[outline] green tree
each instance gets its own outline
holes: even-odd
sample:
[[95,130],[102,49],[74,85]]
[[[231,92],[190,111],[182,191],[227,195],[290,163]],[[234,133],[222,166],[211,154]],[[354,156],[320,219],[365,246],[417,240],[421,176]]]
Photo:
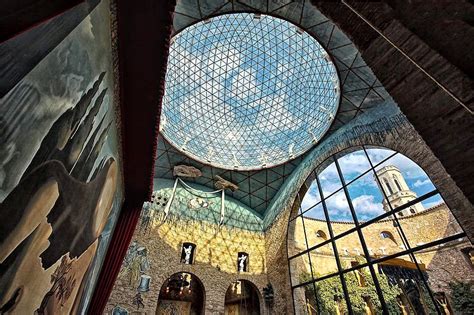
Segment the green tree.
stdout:
[[[367,300],[369,300],[373,308],[376,313],[381,313],[382,309],[381,304],[376,292],[373,280],[367,268],[365,268],[347,273],[343,276],[349,293],[353,314],[366,314]],[[341,313],[347,313],[347,306],[345,302],[342,285],[339,276],[335,276],[315,283],[316,293],[311,285],[306,290],[305,294],[308,296],[316,296],[317,306],[320,314],[333,314],[338,307]],[[397,297],[402,293],[401,289],[396,285],[391,285],[385,275],[379,273],[378,280],[390,314],[401,314],[397,301]],[[311,278],[309,274],[304,273],[300,276],[303,282],[309,281]]]
[[452,304],[453,309],[456,314],[474,314],[474,287],[472,283],[462,282],[453,282],[449,284],[451,290]]

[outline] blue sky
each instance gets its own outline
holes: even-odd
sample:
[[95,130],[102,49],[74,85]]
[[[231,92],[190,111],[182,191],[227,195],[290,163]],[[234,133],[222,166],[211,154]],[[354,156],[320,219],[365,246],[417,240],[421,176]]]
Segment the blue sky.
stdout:
[[187,151],[202,160],[209,160],[225,166],[238,165],[260,167],[266,159],[266,165],[283,163],[292,153],[296,156],[313,146],[313,139],[319,140],[328,128],[337,110],[339,95],[335,88],[339,83],[334,65],[326,60],[325,52],[316,40],[306,33],[298,33],[296,27],[288,22],[268,16],[255,19],[253,14],[220,15],[206,23],[201,22],[187,28],[176,35],[171,46],[167,75],[162,117],[165,121],[163,133],[177,148],[186,147]]
[[[399,168],[409,188],[417,194],[417,196],[421,196],[435,189],[425,172],[412,161],[406,157],[393,151],[384,149],[368,149],[369,156],[374,165],[386,158],[393,155],[390,159],[375,167],[376,170],[388,165],[394,165]],[[384,213],[382,202],[383,198],[375,180],[372,170],[348,185],[348,190],[357,215],[360,221],[368,220]],[[370,165],[363,151],[361,150],[343,156],[338,159],[345,181],[348,183],[369,169]],[[344,192],[341,189],[339,192],[329,197],[326,201],[331,220],[340,221],[352,221],[351,215]],[[339,179],[336,168],[334,163],[327,167],[318,175],[321,183],[323,194],[327,197],[342,187],[342,184]],[[313,182],[303,199],[302,204],[303,211],[309,208],[319,202],[320,198],[316,182]],[[318,205],[304,214],[306,216],[320,219],[324,219],[322,207]],[[443,200],[437,195],[422,202],[425,209],[438,204]]]

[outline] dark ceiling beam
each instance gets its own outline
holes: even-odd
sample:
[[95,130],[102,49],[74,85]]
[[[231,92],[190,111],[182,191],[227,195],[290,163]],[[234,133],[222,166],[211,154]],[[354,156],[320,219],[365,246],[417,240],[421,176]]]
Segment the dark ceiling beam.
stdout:
[[[403,9],[396,12],[384,2],[346,1],[351,7],[339,1],[312,1],[322,12],[342,29],[360,50],[362,57],[396,102],[420,135],[443,165],[467,198],[474,204],[474,115],[474,82],[466,73],[470,70],[457,67],[406,27],[397,17],[404,14]],[[462,43],[455,42],[444,45],[458,48],[468,54]],[[450,1],[451,5],[458,3],[465,5],[464,1]],[[448,36],[445,41],[452,41]],[[424,29],[430,26],[425,24]]]
[[17,35],[24,32],[61,14],[77,5],[86,2],[85,0],[13,0],[1,0],[0,3],[1,12],[0,21],[0,43],[12,38]]
[[153,187],[154,164],[156,153],[158,131],[161,108],[161,102],[164,92],[164,83],[172,25],[172,15],[174,11],[175,1],[161,0],[143,0],[138,3],[130,0],[117,0],[118,44],[120,87],[120,105],[125,201],[115,227],[87,314],[102,314],[132,237],[139,218],[143,202],[150,199]]

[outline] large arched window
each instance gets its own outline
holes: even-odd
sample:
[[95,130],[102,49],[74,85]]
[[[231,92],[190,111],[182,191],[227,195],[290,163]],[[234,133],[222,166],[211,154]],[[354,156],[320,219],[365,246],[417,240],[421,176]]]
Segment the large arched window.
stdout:
[[[333,156],[316,168],[304,184],[303,195],[298,196],[289,224],[288,233],[288,253],[292,290],[296,314],[320,313],[343,314],[350,308],[356,314],[378,314],[384,312],[395,314],[409,313],[424,314],[443,312],[446,305],[437,300],[435,296],[452,296],[450,283],[462,279],[474,279],[473,269],[467,264],[460,249],[470,244],[468,240],[439,193],[423,170],[416,164],[402,154],[384,148],[360,147]],[[404,186],[403,194],[392,194],[387,188],[385,179],[397,179],[396,186],[401,191],[401,183],[406,183],[408,190]],[[328,231],[328,240],[322,240],[318,235],[319,231]],[[449,265],[448,261],[456,263],[456,267]],[[438,272],[447,269],[451,272]]]

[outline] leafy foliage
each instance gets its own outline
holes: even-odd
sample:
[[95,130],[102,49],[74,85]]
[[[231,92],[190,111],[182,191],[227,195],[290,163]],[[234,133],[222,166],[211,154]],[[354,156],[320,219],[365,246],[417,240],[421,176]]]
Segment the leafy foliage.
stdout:
[[[366,301],[370,301],[370,303],[376,313],[382,313],[382,307],[376,292],[374,283],[369,271],[365,268],[359,270],[350,272],[344,275],[346,284],[350,298],[353,314],[366,314],[367,305]],[[323,280],[315,283],[316,292],[311,289],[306,289],[306,295],[316,298],[320,314],[332,314],[338,307],[341,313],[347,313],[347,306],[345,302],[343,290],[340,278],[338,276]],[[402,293],[401,289],[395,285],[391,285],[385,275],[379,273],[378,279],[382,291],[390,314],[401,314],[397,301],[397,297]],[[310,280],[309,274],[302,274],[301,278],[302,282]]]
[[452,302],[454,311],[458,314],[474,314],[474,287],[472,283],[462,282],[454,282],[449,284],[451,291]]

